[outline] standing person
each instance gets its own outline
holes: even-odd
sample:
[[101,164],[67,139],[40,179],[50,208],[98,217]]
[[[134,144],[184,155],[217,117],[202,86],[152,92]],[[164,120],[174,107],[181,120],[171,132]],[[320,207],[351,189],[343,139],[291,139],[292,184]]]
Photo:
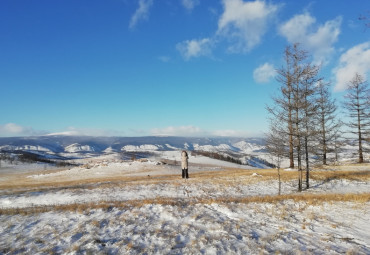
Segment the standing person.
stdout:
[[189,178],[188,173],[188,155],[186,151],[184,149],[181,154],[182,159],[181,162],[182,174],[182,178]]

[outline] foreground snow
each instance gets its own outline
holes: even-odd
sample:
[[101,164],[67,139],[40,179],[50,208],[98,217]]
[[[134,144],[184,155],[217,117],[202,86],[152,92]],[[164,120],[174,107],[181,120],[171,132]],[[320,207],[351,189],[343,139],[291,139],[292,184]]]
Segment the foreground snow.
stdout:
[[[276,195],[278,184],[275,177],[262,176],[263,171],[252,169],[226,170],[225,166],[215,167],[216,161],[199,158],[197,163],[203,165],[194,165],[190,173],[191,179],[185,180],[180,178],[178,166],[162,165],[153,160],[130,162],[120,162],[115,158],[106,157],[88,161],[85,166],[62,170],[34,173],[24,171],[24,175],[6,176],[0,182],[19,181],[23,183],[43,183],[43,188],[28,187],[0,190],[0,208],[3,212],[0,216],[0,254],[203,254],[254,254],[258,253],[309,254],[341,254],[345,253],[362,254],[370,254],[370,201],[324,202],[294,201],[290,199],[280,201],[239,203],[233,202],[244,198]],[[337,178],[323,180],[311,179],[311,188],[303,194],[368,194],[370,190],[370,181],[366,178]],[[282,194],[295,194],[297,185],[296,180],[287,180],[282,183]],[[52,184],[57,180],[74,183],[58,187]],[[176,155],[167,154],[165,158],[169,160],[177,160]],[[95,180],[91,182],[84,181],[87,177]],[[224,198],[233,198],[228,203]],[[167,200],[173,201],[168,203],[161,202]]]
[[273,253],[294,254],[300,253],[331,254],[339,253],[369,254],[370,250],[369,216],[370,202],[360,205],[352,202],[326,203],[319,205],[311,205],[287,201],[282,203],[216,204],[174,205],[147,204],[139,207],[121,209],[117,208],[95,209],[79,212],[50,212],[28,215],[1,215],[0,246],[0,253],[23,254],[63,253],[80,254],[239,254]]

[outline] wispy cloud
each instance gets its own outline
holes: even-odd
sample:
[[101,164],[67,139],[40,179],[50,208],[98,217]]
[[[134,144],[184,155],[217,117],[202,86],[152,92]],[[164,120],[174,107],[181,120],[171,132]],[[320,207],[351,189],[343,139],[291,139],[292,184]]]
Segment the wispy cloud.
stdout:
[[218,130],[211,132],[212,136],[232,137],[249,137],[253,136],[253,134],[249,132],[245,131],[237,130],[233,130],[227,129],[229,130]]
[[275,77],[276,73],[276,71],[273,65],[269,63],[264,63],[264,64],[255,69],[253,73],[254,80],[258,83],[268,83],[271,79]]
[[268,20],[272,18],[277,12],[280,6],[267,3],[259,0],[247,2],[240,0],[223,0],[224,11],[218,22],[218,29],[217,34],[230,40],[231,41],[231,45],[228,50],[233,53],[244,53],[249,51],[260,43],[262,36],[266,33],[267,29]]
[[177,44],[176,49],[178,50],[185,60],[189,60],[192,58],[194,58],[202,56],[210,56],[212,55],[212,51],[213,41],[209,38],[202,38],[204,39],[195,40],[197,39],[191,40],[187,40]]
[[211,131],[209,130],[205,130],[195,126],[190,125],[188,126],[171,126],[163,128],[156,128],[151,130],[150,133],[153,135],[179,136],[184,136],[197,137],[201,136],[206,137],[220,136],[235,137],[246,137],[251,136],[251,133],[247,132],[248,131],[232,130],[215,130]]
[[167,63],[171,61],[171,58],[167,56],[159,56],[158,59],[162,62]]
[[189,11],[192,11],[193,10],[195,6],[199,4],[199,0],[181,0],[182,5]]
[[355,46],[350,49],[341,55],[339,61],[339,65],[333,71],[336,79],[336,83],[334,89],[336,91],[342,91],[346,89],[348,84],[350,80],[352,80],[356,72],[360,74],[366,78],[367,74],[370,73],[370,42],[366,42]]
[[125,132],[116,130],[108,129],[87,128],[69,127],[64,130],[59,132],[48,133],[48,135],[59,135],[78,136],[121,136],[125,135]]
[[129,25],[129,28],[132,29],[135,27],[140,20],[144,20],[148,19],[149,11],[153,3],[153,0],[139,0],[139,5],[137,9],[131,18]]
[[334,50],[333,44],[337,41],[340,33],[340,27],[342,22],[342,18],[338,17],[332,20],[330,20],[321,25],[317,24],[316,19],[307,12],[302,14],[296,15],[289,20],[284,23],[279,27],[279,31],[281,35],[285,37],[290,43],[301,43],[303,47],[313,54],[314,61],[318,63],[321,62],[325,64],[329,61],[331,55],[333,54]]
[[197,136],[204,135],[204,131],[198,127],[193,126],[189,125],[190,126],[180,126],[174,127],[176,126],[171,126],[163,128],[155,128],[150,131],[151,134],[155,135],[159,135],[178,136]]
[[23,126],[13,123],[5,123],[7,124],[0,125],[0,136],[6,137],[11,136],[33,136],[46,134],[48,132],[44,131],[36,130],[30,127]]

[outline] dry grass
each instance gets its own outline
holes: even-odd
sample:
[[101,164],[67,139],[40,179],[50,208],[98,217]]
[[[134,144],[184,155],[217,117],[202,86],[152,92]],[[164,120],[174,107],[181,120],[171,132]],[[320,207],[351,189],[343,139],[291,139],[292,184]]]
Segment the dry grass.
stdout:
[[[240,184],[244,185],[277,179],[277,170],[273,169],[264,169],[250,170],[225,168],[225,170],[219,171],[209,171],[190,173],[190,180],[182,180],[179,174],[173,175],[165,175],[123,176],[116,173],[109,176],[99,177],[100,176],[93,177],[85,176],[84,179],[73,179],[75,176],[66,176],[54,178],[28,178],[29,174],[18,174],[8,175],[0,181],[0,194],[10,194],[21,193],[31,191],[49,191],[61,189],[89,189],[118,187],[142,184],[142,185],[161,184],[170,184],[176,186],[181,186],[188,181],[197,184],[207,184],[212,183],[220,187],[238,186],[235,184]],[[310,175],[312,180],[329,181],[336,179],[344,179],[360,181],[370,181],[370,170],[351,171],[345,170],[335,170],[337,171],[316,169],[312,171]],[[282,182],[297,180],[298,175],[298,171],[280,171],[281,175]],[[253,176],[252,173],[257,173],[259,176]]]
[[73,204],[49,206],[44,206],[25,208],[0,209],[0,215],[12,215],[19,214],[24,215],[54,211],[73,211],[81,213],[91,209],[97,209],[110,210],[114,208],[128,209],[137,208],[150,204],[155,204],[184,207],[196,204],[209,204],[216,203],[220,204],[239,203],[279,203],[287,200],[291,200],[295,202],[303,202],[307,205],[319,205],[320,203],[331,202],[349,202],[363,203],[370,202],[370,193],[350,193],[346,194],[294,194],[275,196],[256,196],[240,198],[229,197],[210,199],[212,198],[193,198],[186,201],[174,198],[161,198],[125,201],[103,201],[96,203]]
[[[222,171],[209,171],[190,173],[191,180],[183,180],[179,174],[173,175],[131,176],[125,176],[115,175],[103,177],[89,178],[74,180],[66,177],[53,179],[49,178],[43,179],[35,179],[27,178],[28,174],[19,174],[9,175],[0,182],[0,193],[4,193],[13,194],[32,191],[51,191],[61,189],[87,189],[106,188],[141,185],[169,184],[179,188],[183,187],[187,182],[201,186],[205,184],[209,186],[210,183],[221,189],[229,187],[238,187],[238,185],[246,185],[259,182],[277,179],[277,171],[274,169],[261,169],[255,170],[233,169],[228,168]],[[28,208],[0,209],[0,214],[27,214],[38,213],[57,210],[66,211],[74,211],[82,213],[89,209],[108,209],[114,207],[126,208],[139,207],[149,204],[157,204],[177,206],[184,206],[197,203],[205,204],[218,203],[274,203],[286,200],[304,201],[308,204],[315,204],[319,202],[351,201],[358,202],[366,202],[370,201],[370,193],[358,194],[304,194],[300,193],[280,196],[261,196],[238,198],[233,197],[215,198],[189,198],[187,202],[174,198],[161,198],[111,202],[106,201],[91,203],[36,207]],[[338,170],[334,171],[328,170],[316,169],[311,172],[311,179],[317,180],[325,182],[337,179],[345,179],[359,181],[370,181],[370,170],[351,171],[345,170]],[[284,182],[293,180],[297,180],[298,171],[281,171],[281,180]],[[257,177],[251,174],[258,173]]]

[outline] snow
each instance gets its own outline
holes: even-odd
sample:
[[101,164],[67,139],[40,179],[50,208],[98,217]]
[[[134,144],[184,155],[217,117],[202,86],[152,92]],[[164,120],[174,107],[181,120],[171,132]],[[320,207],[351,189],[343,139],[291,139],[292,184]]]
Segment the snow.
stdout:
[[260,145],[252,143],[249,143],[245,141],[241,141],[234,144],[232,145],[235,147],[239,149],[244,153],[245,153],[249,154],[254,152],[255,151],[261,150],[265,149],[265,146]]
[[36,145],[37,146],[31,145],[16,146],[10,145],[3,145],[5,146],[0,146],[0,150],[16,151],[18,150],[25,151],[29,151],[34,152],[32,151],[42,152],[53,153],[51,150],[42,146]]
[[2,180],[3,176],[1,176],[5,174],[18,173],[16,174],[45,170],[56,169],[58,168],[54,165],[45,163],[27,163],[17,162],[12,164],[8,161],[1,160],[0,176],[0,180]]
[[[12,180],[27,181],[31,183],[51,183],[46,188],[30,189],[19,187],[13,190],[0,190],[0,209],[15,209],[46,208],[52,206],[66,206],[76,204],[76,209],[68,210],[49,209],[44,211],[28,213],[0,214],[0,254],[195,254],[346,254],[370,254],[370,234],[369,230],[370,214],[370,201],[336,201],[310,203],[305,201],[284,200],[277,202],[242,203],[232,202],[221,202],[224,197],[233,199],[276,195],[278,184],[277,179],[263,177],[263,170],[252,169],[247,170],[236,164],[229,165],[203,156],[189,156],[190,165],[189,169],[190,179],[180,178],[180,165],[160,165],[161,160],[181,160],[179,151],[156,151],[152,158],[135,161],[122,161],[117,154],[108,154],[93,158],[79,159],[84,166],[45,172],[37,170],[25,172],[21,175],[11,175]],[[325,180],[311,179],[311,188],[303,193],[310,194],[361,194],[370,192],[370,182],[367,178],[345,179],[338,178]],[[282,194],[296,194],[297,180],[288,180],[282,182]],[[59,188],[53,186],[53,181],[75,181],[79,184]],[[351,169],[369,170],[369,164],[362,166],[340,166],[342,170]],[[209,174],[209,178],[195,178],[196,173]],[[231,166],[241,172],[226,170]],[[109,204],[101,209],[95,205]],[[85,209],[79,209],[78,205],[86,205]],[[174,201],[173,203],[160,203],[167,200]],[[86,183],[86,178],[96,181]],[[218,172],[209,172],[217,167]],[[0,178],[0,185],[6,181]]]
[[155,145],[147,144],[138,146],[132,145],[127,145],[122,147],[121,149],[122,151],[135,152],[142,152],[151,151],[155,151],[159,150],[159,147]]
[[167,148],[171,149],[176,151],[180,149],[178,148],[177,148],[173,146],[172,146],[169,144],[165,144]]
[[[254,169],[256,168],[248,165],[241,165],[234,163],[229,162],[215,159],[199,155],[194,156],[190,154],[188,154],[189,158],[189,161],[191,165],[199,165],[214,166],[219,168],[222,167],[238,168],[245,169]],[[178,151],[165,151],[157,153],[157,157],[164,159],[172,160],[181,161],[181,153]]]
[[106,148],[103,152],[106,153],[112,153],[116,151],[111,147]]
[[86,145],[81,145],[77,143],[75,143],[70,145],[66,147],[65,146],[65,151],[70,153],[81,152],[94,152],[95,150],[92,146]]
[[229,151],[233,149],[228,145],[226,144],[221,144],[216,146],[210,145],[205,145],[193,144],[194,150],[203,151],[213,152],[224,151]]

